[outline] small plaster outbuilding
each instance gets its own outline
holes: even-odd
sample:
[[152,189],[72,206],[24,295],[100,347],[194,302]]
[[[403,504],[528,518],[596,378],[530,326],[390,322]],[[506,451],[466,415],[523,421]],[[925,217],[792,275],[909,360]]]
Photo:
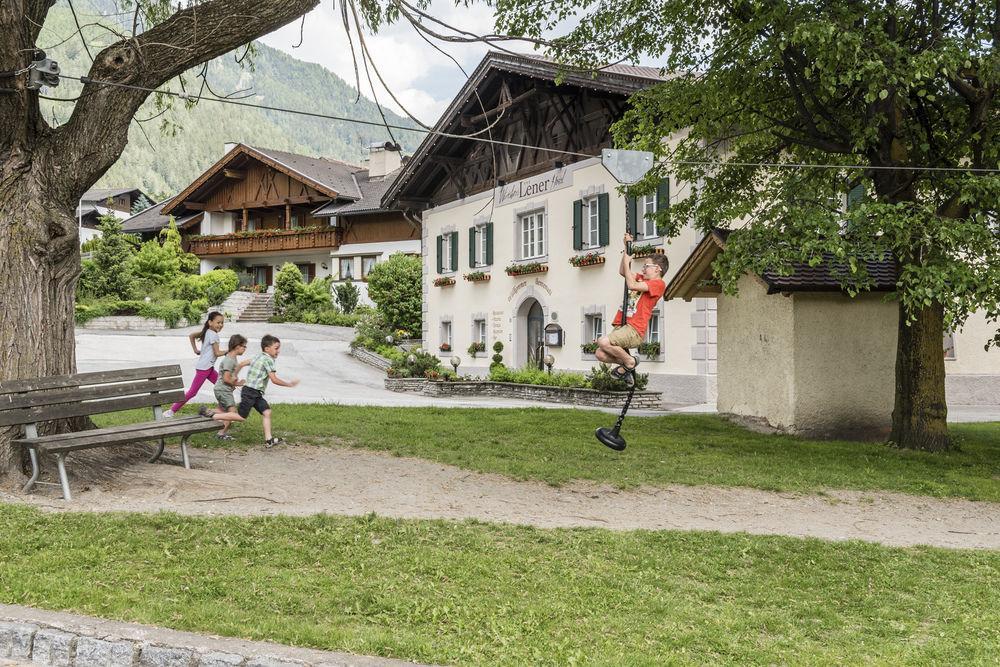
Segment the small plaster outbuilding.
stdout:
[[884,438],[890,430],[893,404],[898,302],[885,298],[895,289],[896,275],[892,261],[870,262],[867,268],[874,282],[873,290],[853,298],[843,293],[828,264],[795,267],[792,275],[746,275],[740,280],[738,296],[723,295],[714,279],[712,263],[725,248],[728,231],[718,229],[701,240],[666,289],[665,299],[717,298],[718,410],[722,415],[788,432],[819,437]]

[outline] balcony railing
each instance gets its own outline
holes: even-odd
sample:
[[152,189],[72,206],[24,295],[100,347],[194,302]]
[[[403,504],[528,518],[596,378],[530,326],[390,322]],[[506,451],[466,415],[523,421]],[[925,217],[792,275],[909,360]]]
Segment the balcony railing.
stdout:
[[200,256],[272,252],[318,248],[330,248],[338,246],[337,229],[325,229],[280,230],[197,237],[190,240],[188,251]]

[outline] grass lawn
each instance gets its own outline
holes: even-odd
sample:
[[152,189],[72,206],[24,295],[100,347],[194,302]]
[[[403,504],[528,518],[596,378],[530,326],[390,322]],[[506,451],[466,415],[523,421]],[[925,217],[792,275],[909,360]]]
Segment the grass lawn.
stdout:
[[[467,469],[560,484],[576,479],[605,482],[625,488],[674,484],[736,486],[785,491],[815,492],[830,489],[889,490],[921,495],[962,497],[1000,502],[1000,423],[951,425],[959,450],[940,455],[888,448],[884,444],[811,440],[753,433],[710,415],[678,415],[627,419],[623,431],[630,445],[620,454],[601,446],[592,435],[597,426],[612,426],[616,417],[598,411],[538,409],[397,408],[323,405],[277,405],[274,410],[275,431],[292,441],[370,449],[431,460]],[[248,423],[233,430],[238,440],[225,446],[247,447],[263,443],[259,416],[253,413]],[[148,419],[148,413],[120,413],[99,419],[103,425]],[[212,435],[195,437],[195,445],[220,447]]]
[[707,533],[540,529],[470,523],[332,517],[198,518],[157,515],[50,514],[19,506],[0,505],[0,601],[219,634],[438,663],[465,664],[657,664],[687,662],[718,664],[983,664],[995,662],[1000,647],[1000,614],[995,585],[1000,577],[1000,553],[889,548],[868,544]]

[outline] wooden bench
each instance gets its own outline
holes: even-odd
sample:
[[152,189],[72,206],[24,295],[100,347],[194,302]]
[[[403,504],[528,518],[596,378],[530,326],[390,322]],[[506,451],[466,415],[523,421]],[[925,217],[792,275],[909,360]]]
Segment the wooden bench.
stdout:
[[[162,406],[182,399],[185,392],[179,365],[155,367],[85,373],[11,381],[0,383],[0,426],[24,425],[24,437],[13,440],[28,450],[32,465],[32,476],[23,489],[26,493],[37,483],[40,471],[40,453],[55,454],[64,499],[70,502],[71,496],[65,464],[66,457],[70,452],[84,449],[132,444],[148,441],[159,441],[158,449],[149,462],[156,462],[163,453],[167,438],[179,436],[184,467],[191,468],[187,445],[191,435],[220,429],[220,424],[209,418],[197,416],[162,419]],[[145,407],[152,407],[153,421],[99,429],[39,436],[38,423],[60,419],[89,416]]]

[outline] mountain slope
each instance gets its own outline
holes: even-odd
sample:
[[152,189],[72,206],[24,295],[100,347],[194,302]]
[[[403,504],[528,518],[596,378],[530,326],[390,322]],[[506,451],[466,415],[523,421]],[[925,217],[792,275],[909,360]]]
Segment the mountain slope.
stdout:
[[[174,98],[171,109],[140,127],[135,121],[130,129],[129,142],[120,160],[101,178],[96,187],[136,186],[159,197],[177,192],[223,155],[225,142],[237,142],[361,163],[365,143],[389,140],[385,128],[203,101],[193,106]],[[208,79],[213,90],[222,95],[249,88],[252,94],[242,99],[246,102],[381,122],[376,105],[363,96],[356,104],[357,90],[320,65],[303,62],[266,45],[256,44],[252,67],[240,67],[232,53],[209,62]],[[41,47],[63,43],[46,49],[49,57],[58,61],[63,74],[85,76],[91,64],[78,36],[69,9],[60,2],[50,12],[38,43]],[[72,112],[73,103],[42,100],[45,118],[54,125],[66,121]],[[102,12],[75,2],[82,24],[101,19],[106,25],[115,20],[102,2]],[[45,92],[50,97],[71,98],[79,94],[80,83],[63,79],[58,87]],[[93,54],[107,41],[108,33],[101,28],[83,28]],[[392,130],[406,152],[413,151],[423,136],[417,132]],[[196,93],[202,83],[193,70],[184,77],[186,91]],[[143,120],[160,112],[152,97],[136,117]],[[412,122],[386,110],[388,123],[413,127]],[[172,90],[181,90],[177,80],[166,86]]]

